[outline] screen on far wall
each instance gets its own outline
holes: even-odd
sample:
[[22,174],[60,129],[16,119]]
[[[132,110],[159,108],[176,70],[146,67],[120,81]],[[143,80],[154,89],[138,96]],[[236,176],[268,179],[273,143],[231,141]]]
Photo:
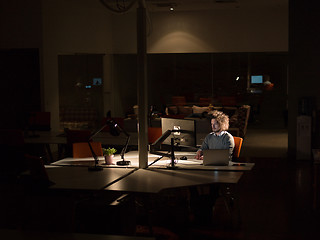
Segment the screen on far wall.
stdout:
[[263,75],[252,75],[251,78],[251,84],[262,84],[263,82]]
[[102,78],[93,78],[92,83],[94,85],[102,85]]

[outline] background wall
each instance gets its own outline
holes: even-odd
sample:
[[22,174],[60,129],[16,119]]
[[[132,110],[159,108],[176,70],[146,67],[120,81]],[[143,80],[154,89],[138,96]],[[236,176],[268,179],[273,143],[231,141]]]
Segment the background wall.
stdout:
[[290,1],[290,29],[289,48],[290,52],[289,67],[289,79],[288,90],[289,104],[288,108],[289,112],[289,140],[288,144],[290,156],[294,157],[296,152],[297,132],[297,117],[301,112],[301,98],[307,98],[310,100],[307,108],[309,109],[307,114],[311,115],[313,120],[312,133],[312,148],[320,148],[320,126],[319,128],[320,119],[319,108],[320,104],[319,89],[318,85],[320,73],[319,63],[320,49],[319,45],[320,39],[320,33],[316,29],[318,28],[320,19],[318,14],[319,8],[316,0],[308,1],[308,4],[301,0],[297,0],[295,1]]
[[[42,110],[51,112],[52,118],[52,129],[57,130],[59,126],[58,55],[66,54],[104,54],[104,99],[105,109],[111,109],[116,116],[120,116],[126,111],[126,107],[122,104],[135,98],[134,91],[123,90],[124,86],[135,87],[135,81],[125,82],[119,81],[116,73],[123,71],[123,79],[131,76],[126,72],[124,67],[115,63],[112,54],[136,53],[136,10],[126,14],[112,14],[97,1],[87,0],[51,1],[43,0],[33,1],[27,4],[23,0],[10,1],[1,1],[1,44],[0,48],[30,48],[34,47],[39,49],[40,69],[39,73],[41,81]],[[288,10],[286,6],[278,7],[273,9],[257,8],[253,9],[243,7],[231,9],[221,9],[216,11],[188,12],[161,12],[149,13],[148,38],[148,53],[184,53],[251,52],[286,52],[288,48]]]
[[[202,52],[251,52],[288,51],[288,6],[280,6],[276,8],[263,8],[255,5],[255,8],[246,7],[210,10],[205,10],[197,12],[190,11],[184,12],[177,11],[149,12],[148,25],[148,36],[147,40],[148,48],[148,53],[188,53],[193,52],[197,53]],[[135,11],[126,14],[113,16],[114,23],[113,28],[113,53],[136,53]]]
[[[181,95],[189,94],[211,96],[213,87],[227,95],[234,94],[234,85],[230,78],[237,74],[246,77],[248,66],[247,53],[261,52],[278,53],[288,52],[288,6],[283,5],[273,9],[255,6],[255,8],[247,7],[219,9],[215,10],[189,11],[185,12],[175,11],[147,12],[147,40],[148,66],[149,104],[154,104],[160,107],[171,100],[172,95]],[[113,22],[113,52],[116,53],[115,60],[114,84],[121,86],[130,86],[131,91],[118,92],[118,96],[122,96],[113,112],[116,116],[124,116],[126,112],[132,110],[132,106],[137,103],[135,87],[136,81],[135,58],[132,54],[136,54],[136,11],[134,10],[128,13],[112,16]],[[282,69],[278,75],[280,79],[276,80],[279,85],[285,84],[282,95],[286,95],[286,84],[287,78],[285,65],[285,75]],[[216,56],[213,61],[210,53],[231,53],[223,60]],[[271,64],[259,60],[256,65],[260,64],[272,68]],[[125,73],[115,69],[127,69]],[[281,107],[285,103],[286,99],[282,99]],[[262,72],[274,71],[263,69]],[[167,53],[179,53],[180,55],[169,54]],[[212,86],[213,76],[214,75],[214,86]],[[281,69],[284,63],[279,63]],[[229,77],[224,73],[230,72]],[[243,68],[239,71],[234,71],[239,68]],[[268,61],[273,61],[267,57]],[[278,64],[277,60],[274,65]]]
[[13,128],[17,126],[24,127],[26,118],[25,112],[32,111],[39,111],[43,105],[41,103],[41,98],[43,95],[41,91],[41,80],[40,82],[41,73],[40,60],[42,43],[41,8],[41,0],[27,1],[18,1],[2,0],[0,4],[0,81],[1,85],[0,102],[1,115],[0,122],[1,127]]
[[[43,59],[45,110],[52,113],[52,127],[55,131],[59,129],[59,115],[58,66],[58,54],[64,54],[88,53],[95,54],[110,54],[112,51],[112,33],[111,28],[112,24],[109,12],[101,5],[99,1],[81,0],[70,0],[66,1],[60,0],[55,1],[43,1],[42,11],[43,15],[42,24],[43,22]],[[106,74],[104,82],[112,81],[108,78],[110,65],[104,65]],[[108,100],[110,92],[108,89],[107,83],[104,97]]]

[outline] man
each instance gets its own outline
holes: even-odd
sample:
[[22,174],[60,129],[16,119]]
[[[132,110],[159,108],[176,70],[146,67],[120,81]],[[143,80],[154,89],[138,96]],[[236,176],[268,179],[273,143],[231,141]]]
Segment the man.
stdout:
[[197,153],[195,157],[196,159],[201,160],[203,159],[203,150],[210,149],[229,149],[230,155],[231,158],[233,152],[234,146],[234,139],[232,135],[228,132],[227,131],[229,127],[229,117],[225,114],[223,112],[217,111],[216,110],[212,112],[211,122],[212,132],[207,135]]
[[[233,153],[234,145],[234,141],[233,136],[229,133],[227,131],[229,127],[229,117],[222,112],[216,110],[212,112],[211,121],[212,132],[208,134],[204,140],[195,157],[196,159],[201,160],[203,159],[203,150],[210,149],[229,149],[230,155],[230,159]],[[208,190],[205,186],[190,187],[190,208],[194,215],[195,223],[201,225],[205,224],[210,224],[212,220],[213,208],[216,200],[219,196],[219,185],[210,185]],[[207,192],[207,194],[201,194],[201,192]]]

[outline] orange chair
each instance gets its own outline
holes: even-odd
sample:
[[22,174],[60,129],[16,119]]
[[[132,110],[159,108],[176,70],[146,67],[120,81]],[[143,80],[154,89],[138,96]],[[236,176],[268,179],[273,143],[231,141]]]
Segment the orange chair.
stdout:
[[[92,157],[92,154],[88,143],[86,142],[81,142],[77,143],[73,143],[73,158],[81,158]],[[91,145],[94,152],[97,156],[103,156],[103,154],[101,142],[90,142]]]
[[233,152],[233,157],[235,158],[239,158],[242,145],[243,141],[243,138],[239,137],[235,137],[234,135],[234,140],[235,144]]
[[162,136],[162,128],[160,127],[148,127],[148,143],[151,144],[155,142],[158,138]]
[[[91,131],[89,130],[77,130],[65,129],[65,131],[67,143],[66,142],[64,153],[63,152],[64,157],[72,157],[73,147],[73,143],[83,142],[87,142],[89,139],[91,135]],[[58,154],[61,155],[63,154],[61,153]],[[60,157],[62,156],[58,156]]]

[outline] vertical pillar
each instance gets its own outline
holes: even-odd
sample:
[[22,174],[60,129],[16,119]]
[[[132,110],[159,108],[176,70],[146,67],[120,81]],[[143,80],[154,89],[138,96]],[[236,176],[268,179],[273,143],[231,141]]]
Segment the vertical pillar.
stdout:
[[139,161],[139,168],[146,168],[148,160],[148,124],[147,120],[148,110],[147,80],[147,68],[146,39],[146,9],[144,4],[144,0],[139,0],[139,6],[137,9],[137,72],[138,84],[137,82],[138,90],[138,105],[139,109],[138,114],[138,139]]

